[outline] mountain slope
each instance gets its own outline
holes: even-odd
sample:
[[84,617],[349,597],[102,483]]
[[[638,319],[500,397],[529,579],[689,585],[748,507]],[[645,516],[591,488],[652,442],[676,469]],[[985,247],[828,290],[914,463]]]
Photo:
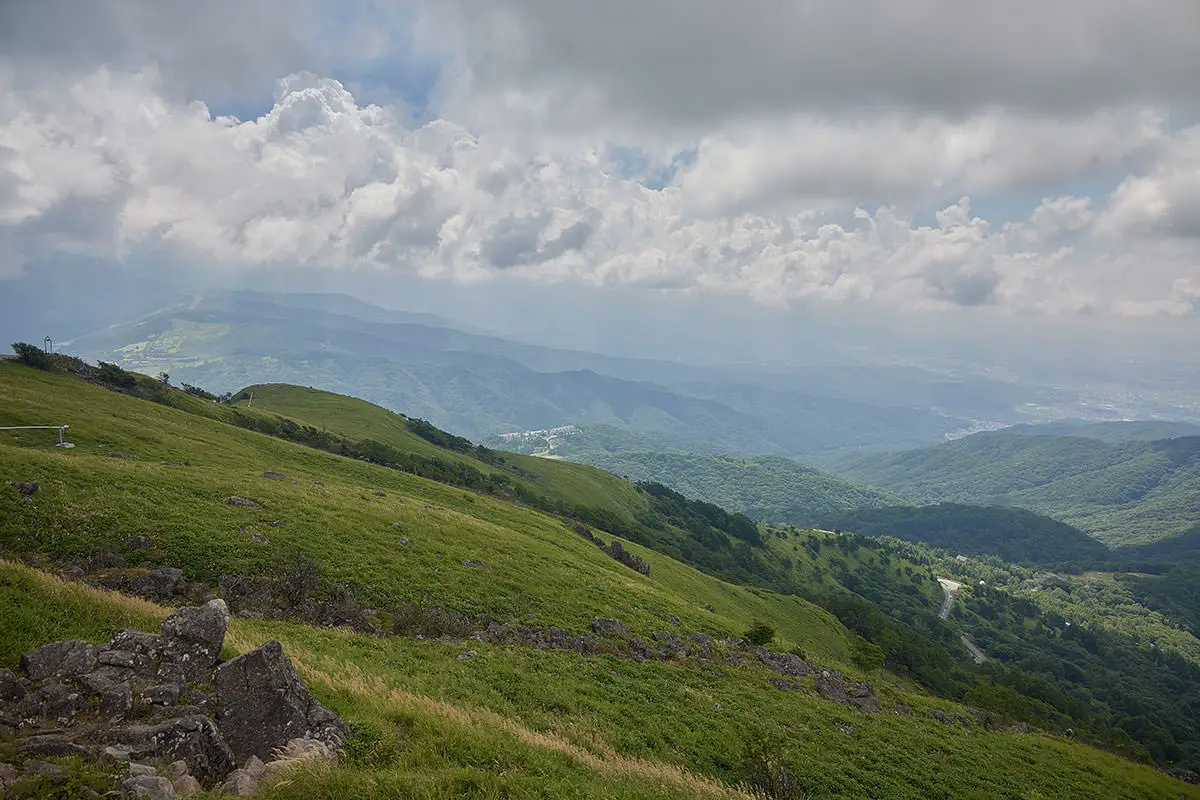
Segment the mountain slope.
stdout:
[[793,455],[839,448],[903,447],[938,440],[961,422],[919,409],[881,408],[850,399],[834,399],[791,389],[759,394],[745,388],[726,391],[727,401],[708,397],[713,387],[694,393],[674,387],[706,372],[696,367],[537,347],[433,324],[422,324],[380,309],[368,313],[355,304],[257,294],[229,293],[203,297],[127,325],[115,326],[71,342],[71,351],[153,374],[166,370],[177,379],[227,392],[253,382],[295,383],[350,394],[417,416],[472,437],[569,424],[611,425],[633,431],[697,440],[730,452]]
[[[656,480],[681,492],[744,514],[759,521],[790,524],[811,524],[821,515],[855,508],[888,506],[903,502],[899,496],[834,477],[786,458],[767,456],[749,457],[651,452],[627,452],[574,454],[574,437],[569,437],[554,451],[569,459],[574,458],[635,480]],[[587,438],[589,429],[585,429],[581,438]]]
[[[1040,741],[989,731],[1008,718],[985,713],[947,729],[924,712],[959,710],[911,689],[913,679],[950,690],[979,686],[969,667],[938,650],[942,641],[958,646],[957,634],[936,621],[936,583],[925,568],[863,538],[788,531],[764,534],[765,546],[730,540],[715,525],[723,512],[655,487],[639,489],[680,545],[706,538],[723,539],[732,557],[818,575],[822,585],[841,592],[831,614],[797,597],[723,582],[630,541],[624,546],[651,565],[647,576],[609,557],[564,520],[484,494],[236,427],[246,417],[283,427],[276,411],[213,404],[146,380],[133,388],[159,397],[157,404],[6,362],[0,364],[0,420],[23,420],[50,409],[72,427],[73,451],[50,448],[51,432],[19,432],[0,439],[0,475],[42,483],[30,501],[7,489],[1,492],[0,547],[53,564],[73,563],[86,571],[121,557],[131,569],[178,564],[189,578],[236,588],[240,581],[280,580],[288,587],[326,586],[336,607],[369,605],[381,628],[409,631],[414,613],[478,630],[485,620],[579,633],[597,616],[613,616],[644,641],[657,632],[704,632],[718,639],[715,663],[684,658],[640,664],[619,658],[469,641],[461,632],[446,642],[317,631],[283,622],[245,622],[259,636],[280,638],[320,675],[340,677],[324,685],[360,721],[393,732],[397,721],[372,705],[393,689],[499,714],[499,721],[600,754],[651,759],[727,783],[745,779],[745,746],[763,740],[784,745],[770,757],[817,795],[923,797],[949,786],[967,795],[1019,795],[1033,789],[1083,797],[1093,789],[1073,776],[1066,786],[1044,782],[1040,765],[1067,758],[1054,774],[1075,776],[1091,758],[1044,751]],[[758,663],[719,643],[757,621],[773,626],[782,647],[797,645],[813,660],[860,676],[865,669],[889,713],[868,716],[820,699],[808,684],[783,693]],[[895,594],[938,641],[888,622],[878,610],[839,587],[859,584],[864,596]],[[1055,695],[1039,700],[1015,694],[979,697],[1057,728],[1066,727]],[[929,762],[926,749],[954,736],[972,764],[987,764],[986,774]],[[824,749],[824,730],[847,724],[856,732],[850,751]],[[877,667],[921,663],[940,669],[906,672],[899,681]],[[1020,674],[997,667],[989,675],[1022,687]],[[884,760],[865,772],[854,766],[871,752]],[[346,419],[388,412],[347,406]],[[406,428],[363,432],[385,438],[412,433]],[[838,623],[838,617],[876,643],[870,646]],[[257,502],[258,508],[228,502],[233,495]],[[1125,778],[1116,797],[1144,779]],[[417,738],[434,748],[440,731]],[[1161,784],[1147,796],[1162,796],[1175,784]],[[1015,752],[1032,740],[1039,755]],[[1067,719],[1081,737],[1091,729]],[[1091,765],[1116,781],[1120,772]],[[477,655],[459,661],[466,646]]]
[[992,555],[1013,563],[1023,564],[1102,561],[1110,554],[1108,549],[1076,528],[1024,509],[1005,507],[986,507],[944,503],[931,506],[868,508],[825,514],[816,520],[825,528],[851,530],[867,536],[890,536],[908,541],[921,542],[957,553],[972,555]]
[[1195,510],[1200,507],[1200,436],[1113,444],[1090,438],[1035,435],[1012,435],[1001,431],[978,434],[930,448],[887,454],[867,454],[844,457],[829,466],[835,474],[896,492],[917,503],[949,502],[1019,506],[1064,521],[1113,546],[1145,543],[1181,534],[1195,525]]

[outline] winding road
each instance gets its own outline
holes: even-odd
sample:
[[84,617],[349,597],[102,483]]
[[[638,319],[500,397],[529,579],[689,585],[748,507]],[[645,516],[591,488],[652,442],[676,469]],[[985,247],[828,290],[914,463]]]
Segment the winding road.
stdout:
[[951,610],[956,593],[961,589],[963,584],[946,578],[938,578],[937,580],[942,587],[945,594],[945,600],[939,612],[939,618],[944,620],[947,619]]

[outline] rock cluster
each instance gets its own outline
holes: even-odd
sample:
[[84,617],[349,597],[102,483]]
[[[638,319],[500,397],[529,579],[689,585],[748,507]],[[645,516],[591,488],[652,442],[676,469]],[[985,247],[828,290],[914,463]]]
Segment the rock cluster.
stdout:
[[[276,641],[227,662],[218,663],[230,613],[218,598],[198,607],[184,607],[164,620],[159,635],[125,629],[99,647],[80,640],[57,641],[21,656],[22,676],[0,669],[0,734],[14,742],[1,748],[25,763],[26,774],[40,770],[38,758],[72,756],[128,763],[129,775],[122,788],[128,797],[170,798],[194,793],[202,787],[223,787],[227,793],[240,794],[297,760],[334,757],[349,731],[340,717],[315,700]],[[172,764],[168,774],[159,774],[148,762]]]
[[624,549],[623,545],[616,538],[610,543],[606,543],[600,538],[594,535],[590,529],[583,525],[575,525],[574,529],[576,533],[594,544],[613,559],[644,575],[649,575],[650,566],[644,559]]

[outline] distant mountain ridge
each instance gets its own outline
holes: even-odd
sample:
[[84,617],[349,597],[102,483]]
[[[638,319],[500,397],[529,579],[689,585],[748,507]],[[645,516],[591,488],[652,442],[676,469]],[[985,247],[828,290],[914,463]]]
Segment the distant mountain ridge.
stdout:
[[1200,503],[1200,436],[1113,443],[1080,436],[1031,435],[1026,432],[984,432],[936,446],[889,454],[856,454],[837,459],[828,466],[833,474],[896,492],[914,503],[954,502],[987,505],[1011,505],[1033,510],[1077,527],[1111,546],[1137,545],[1177,536],[1194,527]]
[[783,389],[765,392],[724,384],[696,394],[674,387],[712,373],[701,368],[534,346],[450,327],[444,319],[362,307],[359,301],[311,296],[277,296],[257,293],[223,293],[201,297],[126,325],[117,325],[73,341],[73,351],[148,373],[169,372],[174,378],[227,392],[261,380],[308,385],[361,397],[394,409],[402,409],[474,438],[510,431],[573,424],[601,424],[637,432],[695,440],[727,452],[794,456],[830,450],[913,446],[937,441],[963,421],[932,412],[907,408],[888,408]]

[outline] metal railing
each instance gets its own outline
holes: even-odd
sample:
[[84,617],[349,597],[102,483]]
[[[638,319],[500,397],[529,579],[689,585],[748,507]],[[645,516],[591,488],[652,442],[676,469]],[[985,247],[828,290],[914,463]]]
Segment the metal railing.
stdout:
[[58,440],[54,446],[67,448],[74,447],[72,443],[64,441],[64,431],[70,427],[67,425],[34,425],[32,426],[0,426],[0,430],[40,430],[42,429],[58,431]]

